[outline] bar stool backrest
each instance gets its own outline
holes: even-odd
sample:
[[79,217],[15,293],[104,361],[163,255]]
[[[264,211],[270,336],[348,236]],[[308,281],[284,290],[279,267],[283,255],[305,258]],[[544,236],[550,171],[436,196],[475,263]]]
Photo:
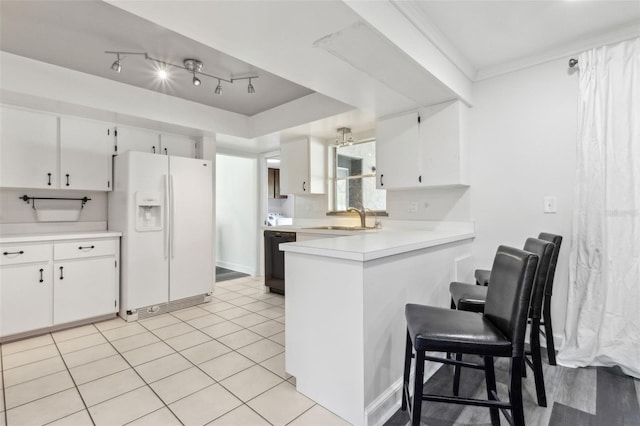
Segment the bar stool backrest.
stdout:
[[485,318],[495,325],[512,343],[512,350],[513,356],[522,356],[524,352],[524,340],[527,323],[527,317],[538,260],[537,255],[518,249],[506,246],[499,246],[494,261],[491,276],[491,282],[488,288],[484,314]]
[[554,278],[559,254],[562,241],[562,236],[543,232],[539,234],[538,238],[542,240],[549,241],[554,243],[554,252],[552,256],[549,269],[549,273],[544,292],[545,296],[551,296],[552,294]]
[[539,259],[531,297],[529,313],[529,318],[541,318],[542,305],[544,294],[545,286],[549,277],[550,266],[554,250],[554,243],[534,238],[528,238],[525,243],[524,250],[537,255]]

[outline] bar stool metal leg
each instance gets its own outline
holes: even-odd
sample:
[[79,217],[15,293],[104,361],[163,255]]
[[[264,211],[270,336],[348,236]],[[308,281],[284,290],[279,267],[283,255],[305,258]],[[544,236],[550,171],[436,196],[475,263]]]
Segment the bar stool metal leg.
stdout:
[[545,335],[547,348],[548,360],[550,365],[556,365],[555,347],[554,342],[552,326],[551,315],[551,305],[550,307],[551,295],[545,295],[544,300],[544,305],[543,312]]
[[405,358],[403,380],[403,389],[401,407],[401,411],[406,411],[407,407],[407,401],[410,396],[408,391],[409,387],[410,372],[411,368],[412,350],[412,343],[410,337],[409,332],[407,332],[406,339],[406,345]]
[[541,355],[540,338],[540,319],[537,318],[532,319],[530,341],[531,351],[532,367],[535,381],[538,405],[544,407],[548,406],[547,405],[543,371]]
[[[459,395],[459,386],[460,382],[461,368],[459,365],[455,365],[454,368],[453,390],[453,392],[454,397]],[[462,359],[462,354],[457,353],[459,354],[455,354],[455,360],[457,361],[461,361]]]
[[[497,394],[497,388],[495,376],[494,365],[493,357],[484,356],[485,375],[485,379],[487,388],[487,399],[492,400],[497,400],[496,396]],[[491,423],[495,426],[500,426],[499,410],[498,408],[490,408]]]
[[419,426],[420,424],[421,411],[423,396],[423,383],[425,356],[424,351],[417,351],[416,354],[415,373],[414,384],[414,390],[412,411],[411,422],[412,426]]
[[510,384],[509,388],[510,400],[512,408],[512,418],[514,426],[525,426],[522,396],[522,372],[521,372],[523,361],[521,357],[514,357],[512,360]]

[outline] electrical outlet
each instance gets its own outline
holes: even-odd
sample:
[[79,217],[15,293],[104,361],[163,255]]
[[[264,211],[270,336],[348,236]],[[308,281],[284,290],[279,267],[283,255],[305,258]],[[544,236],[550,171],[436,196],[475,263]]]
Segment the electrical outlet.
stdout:
[[543,212],[546,213],[556,213],[557,211],[557,197],[553,196],[545,196],[543,200]]
[[408,212],[411,213],[417,213],[418,209],[418,203],[414,201],[415,202],[410,202],[409,205]]

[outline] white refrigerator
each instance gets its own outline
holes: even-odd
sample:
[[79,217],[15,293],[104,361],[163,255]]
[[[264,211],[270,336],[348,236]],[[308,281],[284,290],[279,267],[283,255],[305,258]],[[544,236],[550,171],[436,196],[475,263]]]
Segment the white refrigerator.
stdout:
[[120,315],[127,320],[136,320],[210,300],[214,280],[213,243],[213,166],[211,161],[139,152],[129,151],[114,157],[114,187],[109,196],[108,228],[122,233],[121,246]]

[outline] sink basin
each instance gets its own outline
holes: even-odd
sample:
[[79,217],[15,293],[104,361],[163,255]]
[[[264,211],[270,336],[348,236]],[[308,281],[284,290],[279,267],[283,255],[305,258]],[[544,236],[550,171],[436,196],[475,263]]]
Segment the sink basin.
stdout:
[[341,226],[329,225],[327,226],[321,226],[305,228],[306,229],[311,229],[332,230],[338,230],[355,231],[359,231],[373,229],[375,228],[370,228],[358,226]]

